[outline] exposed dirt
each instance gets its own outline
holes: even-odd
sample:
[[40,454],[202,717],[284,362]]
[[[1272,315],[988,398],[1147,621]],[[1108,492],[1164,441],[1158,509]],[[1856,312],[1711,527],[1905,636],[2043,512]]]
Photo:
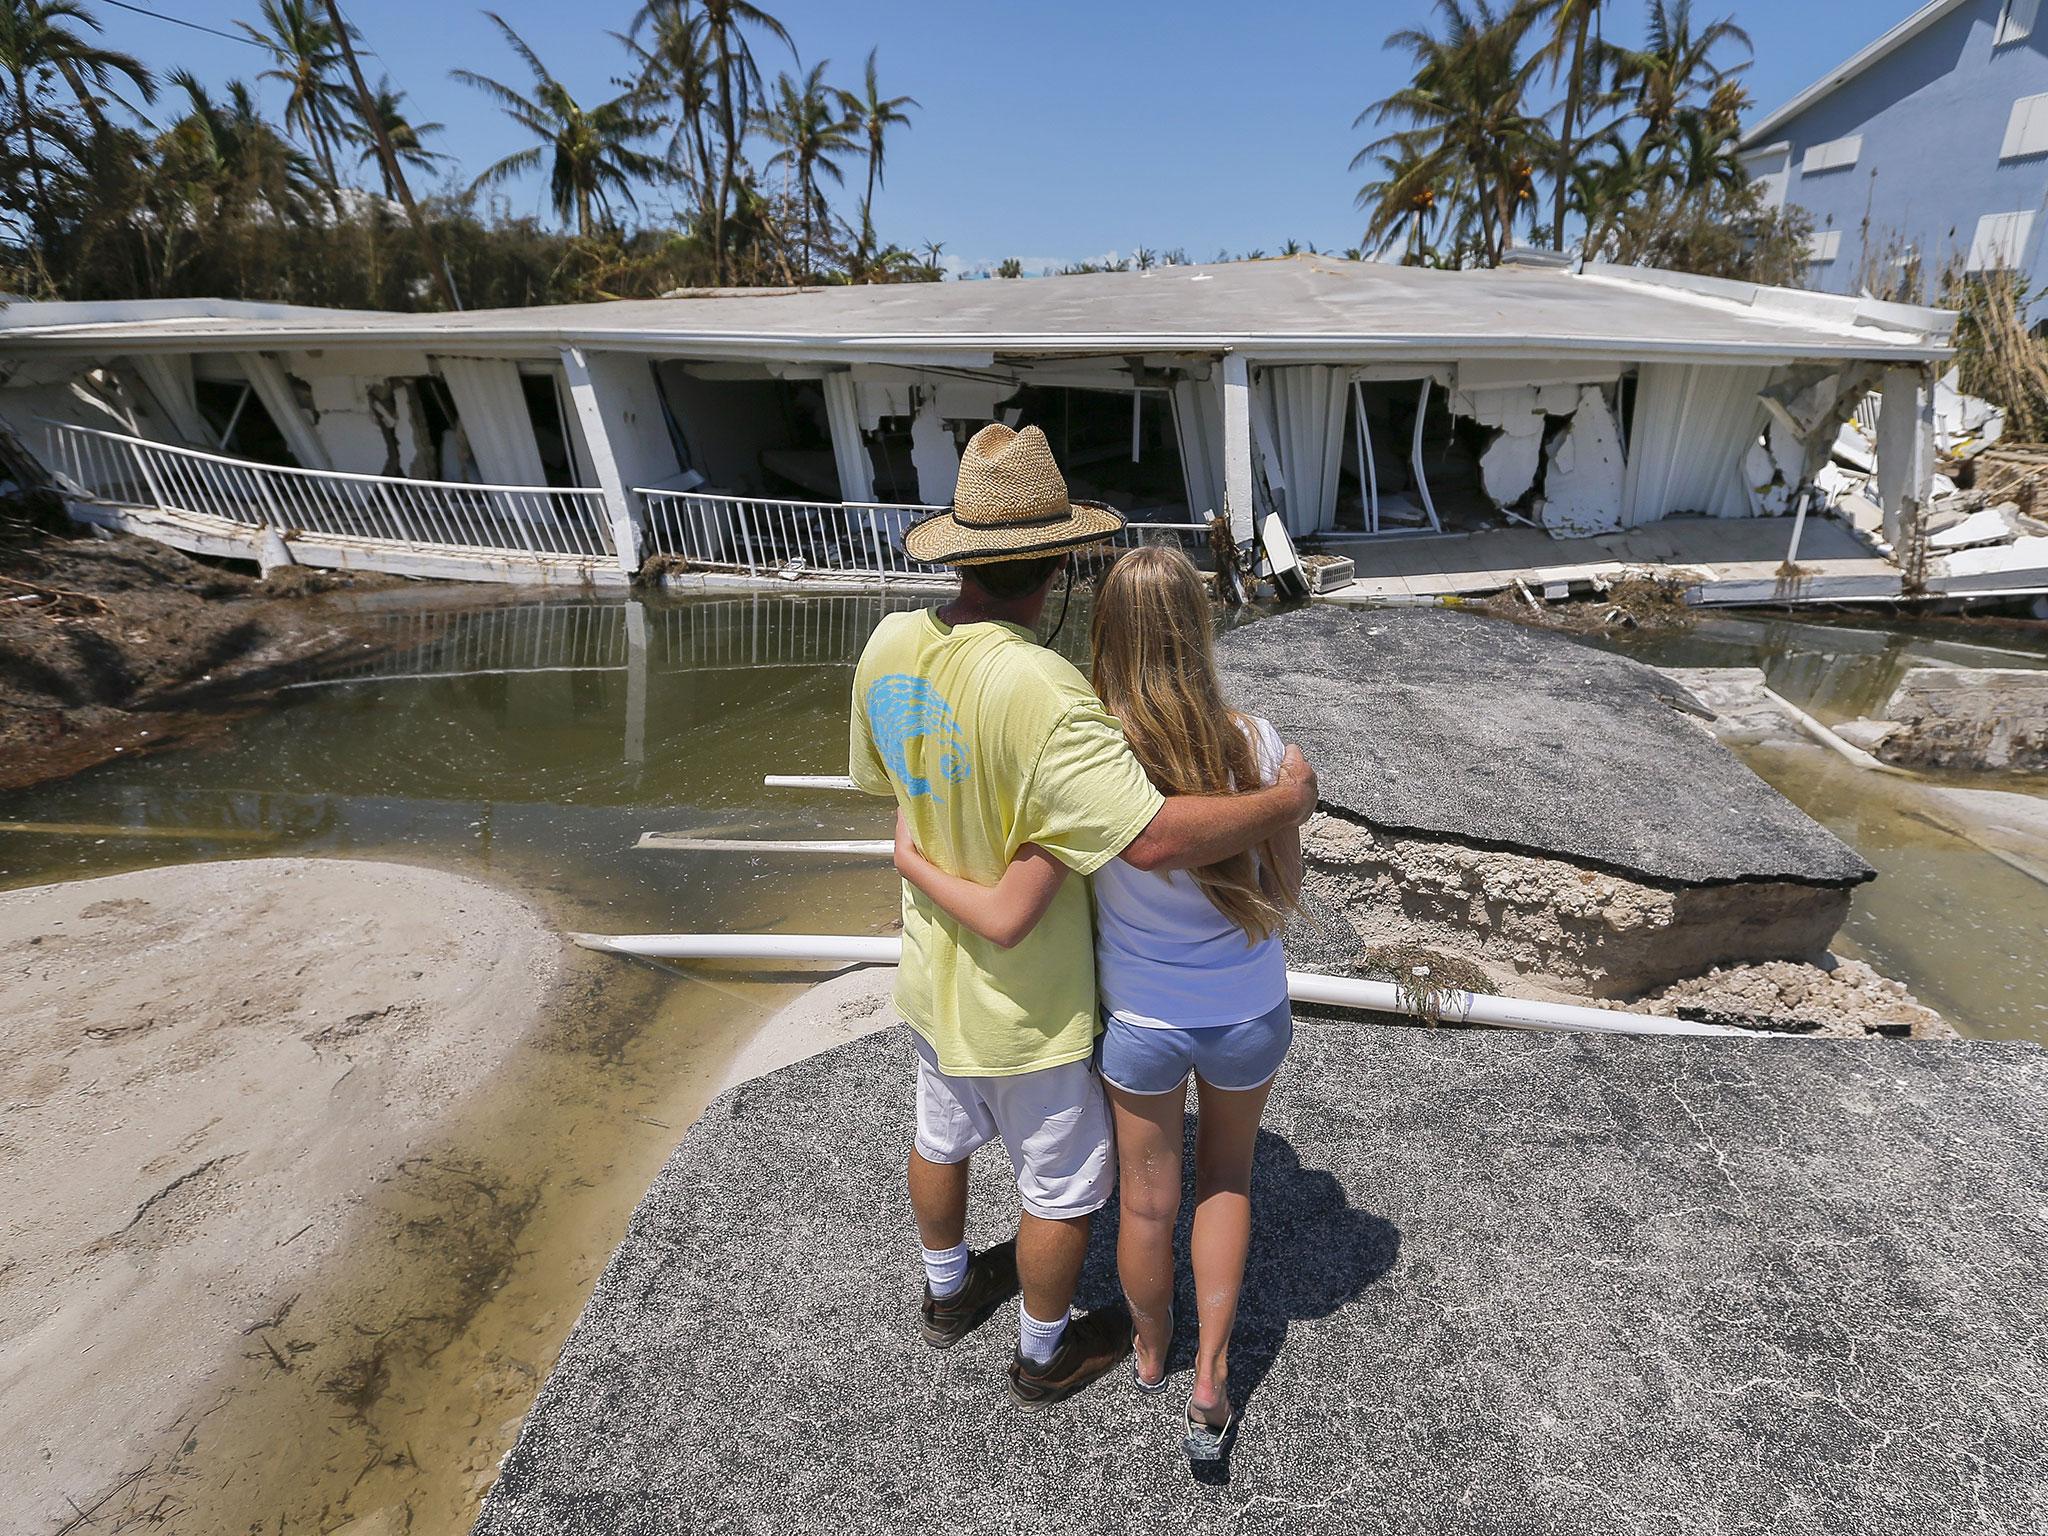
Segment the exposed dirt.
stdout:
[[0,513],[13,538],[0,538],[0,791],[64,776],[114,756],[186,742],[344,652],[360,657],[361,643],[344,608],[319,600],[324,593],[399,585],[398,578],[286,568],[263,581],[136,537],[68,537],[32,528],[21,497]]
[[1808,959],[1823,955],[1849,909],[1851,895],[1844,888],[1777,882],[1682,887],[1658,886],[1532,854],[1479,849],[1448,839],[1386,833],[1330,813],[1311,820],[1303,838],[1307,893],[1319,911],[1341,915],[1361,953],[1399,944],[1420,945],[1467,962],[1492,980],[1482,991],[1623,999],[1723,964],[1775,958]]

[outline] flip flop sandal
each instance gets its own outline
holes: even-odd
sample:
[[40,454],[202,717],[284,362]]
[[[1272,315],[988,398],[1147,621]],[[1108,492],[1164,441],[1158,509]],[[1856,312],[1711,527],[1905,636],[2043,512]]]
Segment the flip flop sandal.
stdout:
[[[1135,1348],[1136,1335],[1134,1329],[1131,1365],[1131,1378],[1135,1389],[1142,1394],[1152,1395],[1165,1391],[1170,1379],[1170,1370],[1163,1370],[1160,1378],[1153,1382],[1146,1382],[1140,1373]],[[1170,1354],[1174,1330],[1174,1315],[1170,1306],[1168,1318],[1169,1323],[1167,1353]]]
[[1235,1430],[1236,1416],[1233,1410],[1222,1426],[1213,1426],[1189,1414],[1185,1439],[1186,1452],[1191,1463],[1214,1463],[1222,1460]]

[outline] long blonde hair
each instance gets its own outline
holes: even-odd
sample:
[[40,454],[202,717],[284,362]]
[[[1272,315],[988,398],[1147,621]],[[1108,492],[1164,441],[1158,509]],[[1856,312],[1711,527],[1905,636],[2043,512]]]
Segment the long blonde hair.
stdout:
[[[1097,591],[1091,629],[1094,689],[1118,720],[1134,753],[1154,785],[1165,794],[1215,794],[1255,788],[1261,783],[1256,753],[1242,717],[1226,705],[1216,672],[1208,592],[1202,575],[1185,555],[1173,548],[1149,547],[1128,552],[1106,573]],[[1278,931],[1299,894],[1285,883],[1271,844],[1189,871],[1219,912],[1256,943]]]

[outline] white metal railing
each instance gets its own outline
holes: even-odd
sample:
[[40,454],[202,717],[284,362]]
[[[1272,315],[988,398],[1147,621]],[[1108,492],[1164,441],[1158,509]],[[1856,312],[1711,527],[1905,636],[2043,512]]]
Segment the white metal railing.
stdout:
[[[692,566],[764,574],[841,574],[860,577],[935,576],[935,568],[910,559],[902,549],[902,535],[917,521],[946,509],[930,505],[817,502],[643,488],[637,492],[645,509],[644,554],[677,554]],[[1132,521],[1109,542],[1123,547],[1170,537],[1198,550],[1206,544],[1207,523],[1193,522]]]
[[46,467],[86,500],[211,516],[249,527],[490,552],[564,557],[617,558],[612,526],[600,489],[503,486],[417,480],[272,465],[193,450],[98,429],[46,421]]

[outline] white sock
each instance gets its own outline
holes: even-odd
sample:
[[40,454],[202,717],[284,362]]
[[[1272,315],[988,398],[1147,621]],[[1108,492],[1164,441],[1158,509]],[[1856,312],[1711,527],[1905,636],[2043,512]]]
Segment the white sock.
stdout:
[[1020,1304],[1019,1315],[1019,1353],[1028,1362],[1035,1365],[1043,1365],[1050,1361],[1057,1349],[1068,1324],[1069,1313],[1065,1310],[1056,1321],[1042,1322],[1034,1318]]
[[950,1249],[937,1251],[921,1248],[927,1283],[934,1298],[943,1299],[957,1293],[963,1286],[970,1259],[970,1249],[964,1241]]

